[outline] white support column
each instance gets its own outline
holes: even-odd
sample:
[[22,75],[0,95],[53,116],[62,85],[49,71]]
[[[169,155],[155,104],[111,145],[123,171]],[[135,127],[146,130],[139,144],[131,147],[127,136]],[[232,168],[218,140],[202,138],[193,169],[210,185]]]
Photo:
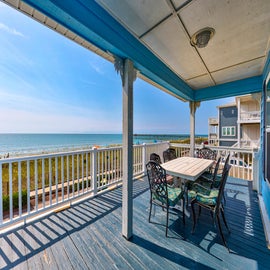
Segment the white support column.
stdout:
[[115,58],[115,67],[118,72],[119,70],[122,79],[123,93],[123,121],[122,125],[123,141],[123,183],[122,188],[123,192],[122,199],[122,234],[126,239],[130,239],[133,234],[133,197],[132,199],[133,191],[133,82],[136,77],[136,74],[134,70],[133,63],[128,59],[123,61],[119,58]]
[[193,157],[194,157],[195,145],[195,115],[197,107],[201,106],[200,105],[200,102],[189,101],[191,102],[189,103],[190,109],[190,156]]
[[237,137],[238,147],[241,147],[241,122],[240,124],[241,120],[241,109],[240,98],[237,98],[237,109],[238,113],[237,120]]

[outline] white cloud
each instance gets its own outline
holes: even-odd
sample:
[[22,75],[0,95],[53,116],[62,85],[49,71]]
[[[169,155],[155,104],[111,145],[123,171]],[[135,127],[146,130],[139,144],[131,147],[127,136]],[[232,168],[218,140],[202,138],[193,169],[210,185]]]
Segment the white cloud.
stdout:
[[98,73],[102,75],[103,75],[107,72],[105,72],[106,66],[109,62],[101,57],[101,56],[93,54],[91,57],[91,60],[90,58],[89,63],[92,69],[93,69]]
[[10,34],[19,36],[24,37],[24,35],[20,32],[15,29],[8,26],[2,23],[0,23],[0,30],[2,30]]

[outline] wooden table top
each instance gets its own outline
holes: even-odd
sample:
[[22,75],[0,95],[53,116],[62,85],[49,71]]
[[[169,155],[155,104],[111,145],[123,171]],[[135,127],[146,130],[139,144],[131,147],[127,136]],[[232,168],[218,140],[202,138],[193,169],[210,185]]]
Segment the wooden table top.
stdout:
[[166,162],[160,165],[166,170],[166,172],[169,174],[189,180],[195,181],[198,177],[210,167],[216,161],[212,160],[189,157],[179,157],[181,158],[174,159],[170,161]]

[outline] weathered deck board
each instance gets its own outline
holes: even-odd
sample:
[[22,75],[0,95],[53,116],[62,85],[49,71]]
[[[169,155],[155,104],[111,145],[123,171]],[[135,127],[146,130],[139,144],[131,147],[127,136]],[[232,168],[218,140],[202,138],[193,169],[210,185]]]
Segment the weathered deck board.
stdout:
[[187,217],[185,227],[182,223],[182,212],[171,211],[169,223],[169,237],[165,238],[165,212],[157,207],[151,223],[148,223],[149,203],[148,180],[134,182],[134,194],[133,237],[129,242],[121,235],[122,225],[121,201],[122,197],[121,188],[110,191],[95,198],[83,201],[61,212],[52,214],[10,232],[0,235],[0,269],[120,269],[149,269],[166,270],[186,268],[191,269],[269,269],[270,259],[270,251],[266,247],[262,223],[256,193],[252,191],[250,182],[239,179],[229,178],[226,187],[226,203],[225,207],[226,217],[231,231],[231,235],[223,228],[231,253],[224,247],[215,227],[212,223],[210,214],[206,211],[202,211],[194,234],[191,235],[192,219]]

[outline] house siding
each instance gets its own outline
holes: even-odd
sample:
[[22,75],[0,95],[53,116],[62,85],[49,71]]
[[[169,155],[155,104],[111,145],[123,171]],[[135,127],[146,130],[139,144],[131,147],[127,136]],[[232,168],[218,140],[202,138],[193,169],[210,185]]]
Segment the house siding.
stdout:
[[[220,140],[219,145],[222,146],[231,146],[237,142],[237,135],[238,131],[237,128],[237,123],[238,111],[236,106],[231,106],[229,107],[225,107],[219,108],[220,112],[219,113],[219,124],[220,122],[219,128]],[[235,127],[235,132],[233,136],[223,136],[222,132],[222,128],[225,127]]]

